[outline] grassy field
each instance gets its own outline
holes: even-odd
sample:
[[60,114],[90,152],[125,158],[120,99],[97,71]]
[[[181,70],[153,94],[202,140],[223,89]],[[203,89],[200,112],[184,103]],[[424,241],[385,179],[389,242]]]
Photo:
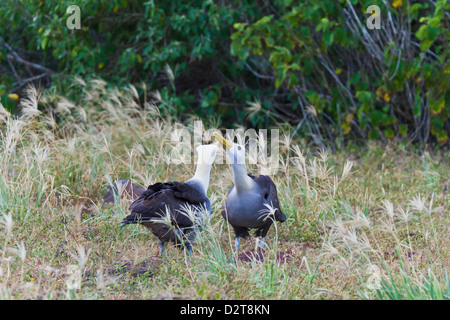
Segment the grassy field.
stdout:
[[[137,299],[160,298],[217,299],[449,299],[450,232],[450,155],[443,150],[415,151],[414,146],[370,144],[364,147],[349,147],[335,154],[309,149],[302,140],[291,141],[282,134],[280,170],[274,178],[287,220],[269,231],[264,259],[252,254],[255,242],[250,240],[242,244],[238,258],[233,252],[234,240],[232,231],[219,214],[226,193],[232,184],[232,172],[227,164],[214,164],[208,193],[213,205],[211,221],[198,237],[191,257],[174,248],[168,249],[165,259],[158,258],[158,246],[153,235],[140,225],[120,229],[120,222],[127,213],[130,200],[123,199],[114,205],[103,206],[102,199],[108,185],[118,179],[132,179],[135,183],[146,186],[157,181],[186,180],[194,173],[194,165],[167,165],[172,151],[170,137],[175,125],[174,119],[163,119],[155,108],[147,104],[140,107],[134,87],[124,90],[107,89],[102,80],[85,83],[78,78],[74,85],[83,101],[77,105],[55,94],[41,95],[33,90],[21,102],[24,112],[18,117],[10,117],[0,105],[0,166],[0,299]],[[38,105],[57,107],[53,112],[40,112]],[[254,165],[250,170],[257,172],[265,169]]]

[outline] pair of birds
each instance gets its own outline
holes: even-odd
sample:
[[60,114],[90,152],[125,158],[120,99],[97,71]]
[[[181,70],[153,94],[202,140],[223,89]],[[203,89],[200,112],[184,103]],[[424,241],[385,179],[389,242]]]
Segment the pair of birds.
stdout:
[[[122,221],[122,227],[129,224],[141,224],[148,228],[157,238],[160,249],[160,254],[164,255],[166,243],[172,242],[191,253],[193,243],[197,234],[205,220],[211,213],[211,204],[206,195],[209,185],[211,167],[215,159],[218,147],[214,145],[203,145],[196,148],[199,157],[195,175],[184,183],[175,181],[150,185],[130,206],[131,213]],[[249,237],[249,229],[256,229],[255,236],[260,239],[259,246],[264,248],[264,239],[270,227],[274,221],[284,222],[286,217],[280,207],[276,187],[270,177],[263,175],[256,177],[246,173],[245,164],[245,147],[228,141],[217,132],[213,135],[223,146],[232,167],[234,184],[229,191],[221,214],[233,228],[235,235],[235,250],[238,251],[240,243],[239,239]]]

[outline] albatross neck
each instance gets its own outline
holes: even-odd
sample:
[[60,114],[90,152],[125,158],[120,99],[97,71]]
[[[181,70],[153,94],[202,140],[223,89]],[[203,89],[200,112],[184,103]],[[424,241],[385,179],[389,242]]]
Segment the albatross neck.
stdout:
[[252,189],[253,185],[253,181],[247,174],[245,167],[245,165],[241,164],[232,164],[233,176],[234,184],[238,192],[241,191]]
[[200,162],[197,166],[196,171],[194,175],[189,181],[195,180],[196,181],[202,186],[205,194],[206,195],[209,185],[210,175],[211,165],[205,164]]

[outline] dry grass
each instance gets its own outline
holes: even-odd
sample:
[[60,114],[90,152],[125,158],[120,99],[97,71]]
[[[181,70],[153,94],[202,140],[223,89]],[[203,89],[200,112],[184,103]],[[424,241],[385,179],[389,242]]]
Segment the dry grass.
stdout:
[[[274,178],[278,188],[281,204],[288,218],[286,222],[270,229],[264,261],[256,256],[240,260],[233,254],[234,242],[232,232],[219,213],[225,195],[232,183],[229,165],[214,165],[208,194],[213,204],[212,220],[198,238],[191,259],[177,249],[169,249],[164,261],[157,257],[158,245],[146,229],[135,226],[120,230],[120,221],[127,214],[128,200],[124,199],[111,207],[102,206],[102,198],[107,186],[117,179],[128,179],[145,186],[157,181],[186,180],[195,172],[192,164],[168,165],[170,158],[178,150],[170,140],[176,126],[173,119],[162,119],[158,109],[146,103],[140,106],[135,87],[120,90],[108,87],[101,81],[84,82],[79,78],[73,85],[80,93],[80,103],[74,103],[51,93],[41,94],[30,88],[28,99],[21,101],[23,112],[19,117],[12,117],[0,105],[0,201],[0,299],[142,299],[156,297],[183,297],[201,299],[383,299],[417,298],[428,299],[450,298],[450,288],[448,279],[449,257],[449,154],[437,152],[421,154],[407,151],[400,145],[381,147],[371,144],[367,150],[356,149],[332,155],[324,151],[314,153],[291,141],[287,133],[281,143],[281,169]],[[240,252],[252,251],[255,244],[251,241],[242,245]],[[260,171],[266,169],[255,165],[249,169]]]

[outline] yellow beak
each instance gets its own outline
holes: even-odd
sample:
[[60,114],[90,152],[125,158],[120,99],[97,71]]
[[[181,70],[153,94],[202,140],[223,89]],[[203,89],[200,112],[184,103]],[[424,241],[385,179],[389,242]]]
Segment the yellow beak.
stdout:
[[230,150],[232,147],[233,143],[225,139],[221,136],[221,134],[216,131],[216,132],[213,133],[214,137],[228,150]]

